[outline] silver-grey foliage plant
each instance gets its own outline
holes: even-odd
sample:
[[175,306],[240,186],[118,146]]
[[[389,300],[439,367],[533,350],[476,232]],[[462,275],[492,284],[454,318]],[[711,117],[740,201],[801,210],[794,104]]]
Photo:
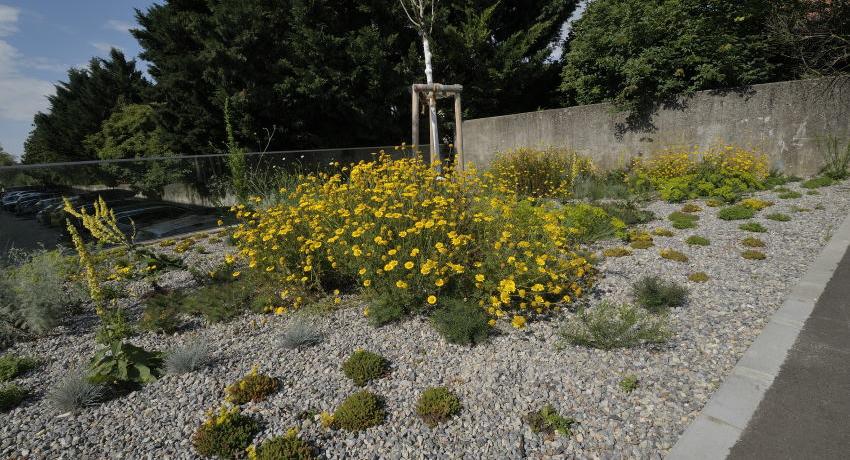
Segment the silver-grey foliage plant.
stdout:
[[198,370],[208,365],[210,361],[210,349],[208,345],[198,342],[191,342],[176,348],[167,353],[164,359],[164,366],[168,373],[175,374],[182,374]]
[[102,385],[91,383],[85,375],[81,372],[77,371],[66,376],[50,389],[47,395],[47,399],[61,412],[77,412],[87,407],[93,406],[100,402],[104,389]]
[[312,346],[322,342],[324,337],[314,326],[310,324],[302,317],[296,317],[293,321],[286,329],[282,335],[281,340],[285,348],[294,349]]

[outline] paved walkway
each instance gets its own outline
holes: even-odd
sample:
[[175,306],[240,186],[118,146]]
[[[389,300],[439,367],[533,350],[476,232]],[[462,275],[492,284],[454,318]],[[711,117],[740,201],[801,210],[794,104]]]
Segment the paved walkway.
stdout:
[[729,459],[850,459],[850,250],[848,250],[824,290],[780,369],[779,373],[730,453]]

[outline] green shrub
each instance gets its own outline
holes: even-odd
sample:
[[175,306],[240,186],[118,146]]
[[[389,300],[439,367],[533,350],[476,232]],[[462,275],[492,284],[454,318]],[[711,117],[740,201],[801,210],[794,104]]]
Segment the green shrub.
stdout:
[[461,345],[474,345],[483,343],[487,340],[490,330],[488,323],[488,318],[481,308],[455,298],[447,298],[442,301],[443,305],[432,314],[432,320],[435,328],[448,342]]
[[785,222],[790,221],[791,217],[785,214],[779,213],[773,213],[766,216],[764,216],[768,219],[776,221]]
[[372,324],[377,326],[381,326],[398,321],[405,316],[407,312],[404,309],[401,302],[399,302],[390,295],[381,295],[372,301],[369,311],[369,319]]
[[747,207],[756,211],[759,211],[774,205],[774,203],[770,201],[764,200],[757,198],[747,198],[741,201],[737,204],[741,206]]
[[822,194],[817,190],[808,190],[806,193],[806,195],[814,196]]
[[788,192],[779,193],[778,198],[783,199],[794,199],[801,198],[802,194],[798,192],[794,191],[786,191]]
[[771,170],[764,182],[765,189],[772,189],[776,187],[784,185],[790,181],[789,178],[780,172],[775,170]]
[[615,172],[601,176],[594,174],[581,174],[572,181],[570,197],[576,199],[584,199],[594,201],[605,199],[626,199],[631,196],[631,192],[628,186],[624,181],[622,172]]
[[583,203],[564,205],[563,213],[564,217],[564,225],[579,229],[579,234],[575,236],[576,241],[580,243],[589,243],[600,240],[621,236],[626,225],[620,220],[609,216],[604,209]]
[[660,256],[665,259],[672,260],[678,262],[686,262],[689,260],[688,256],[681,252],[671,249],[667,248],[660,251]]
[[598,203],[598,206],[605,210],[609,215],[620,220],[629,226],[647,223],[655,219],[655,214],[651,211],[640,209],[634,202],[628,201],[619,201],[615,202]]
[[417,402],[416,411],[426,424],[432,427],[447,420],[461,411],[462,406],[457,396],[447,388],[443,387],[434,387],[424,391]]
[[611,248],[607,248],[602,251],[603,256],[608,257],[622,257],[629,256],[633,253],[630,250],[624,247],[615,247]]
[[6,382],[39,366],[39,361],[33,358],[11,355],[0,356],[0,382]]
[[706,206],[713,207],[719,207],[723,205],[724,203],[723,201],[716,199],[709,199],[705,201]]
[[710,240],[702,236],[692,235],[685,240],[687,244],[692,245],[706,246],[710,245]]
[[698,205],[692,203],[688,203],[682,206],[681,212],[688,213],[694,213],[698,212],[702,210]]
[[246,449],[255,435],[260,431],[260,424],[251,417],[240,414],[238,406],[228,409],[222,408],[219,413],[210,412],[207,419],[199,428],[192,437],[192,442],[195,449],[199,454],[205,457],[216,457],[224,459],[242,458]]
[[745,246],[750,247],[764,247],[765,243],[761,240],[757,238],[753,237],[747,237],[742,240],[742,244]]
[[499,184],[517,192],[519,195],[531,197],[564,197],[568,195],[573,181],[580,173],[590,172],[592,167],[589,160],[568,149],[550,148],[544,150],[529,148],[520,148],[496,153],[490,167],[490,172]]
[[626,393],[630,393],[636,389],[637,389],[639,380],[637,376],[633,374],[630,374],[625,376],[621,379],[619,383],[619,387]]
[[109,345],[96,352],[90,363],[90,369],[89,380],[94,383],[110,385],[116,387],[130,387],[154,381],[162,375],[162,357],[160,353],[147,351],[141,348],[125,342],[114,340]]
[[688,275],[688,279],[693,282],[701,283],[709,281],[709,277],[706,273],[702,272],[695,272]]
[[650,247],[653,247],[654,245],[653,241],[649,240],[638,240],[630,243],[630,246],[635,249],[646,249]]
[[651,312],[656,313],[664,311],[670,308],[675,308],[683,306],[686,303],[688,295],[688,289],[672,281],[666,281],[656,276],[644,276],[632,285],[632,294],[637,304]]
[[359,431],[370,427],[379,425],[383,423],[386,416],[384,408],[384,401],[378,396],[367,391],[360,391],[348,397],[334,412],[332,426],[349,431]]
[[717,213],[718,218],[725,220],[739,220],[752,218],[755,215],[756,211],[752,208],[741,205],[734,205],[722,209]]
[[577,423],[575,419],[564,417],[558,414],[554,407],[548,404],[537,410],[529,413],[525,416],[525,420],[534,433],[541,433],[548,436],[558,433],[566,437],[571,436],[571,426]]
[[672,221],[672,227],[679,229],[695,228],[697,226],[696,223],[699,219],[699,216],[693,214],[689,214],[678,211],[672,213],[668,216],[668,220]]
[[245,377],[225,388],[226,400],[231,403],[236,404],[245,404],[249,402],[257,402],[265,400],[267,397],[277,391],[279,383],[277,379],[264,374],[260,374],[255,366]]
[[253,446],[249,448],[249,460],[311,460],[316,458],[316,449],[308,442],[298,437],[294,430],[285,435],[273,437],[266,440],[258,447],[254,448]]
[[753,232],[757,232],[762,233],[768,230],[758,222],[748,222],[739,226],[739,229],[746,231]]
[[811,209],[797,206],[793,206],[792,209],[793,212],[798,212],[796,213],[805,212],[810,212],[813,210]]
[[188,314],[201,315],[210,323],[217,323],[232,319],[246,311],[255,293],[252,287],[248,282],[234,281],[234,282],[204,286],[185,295],[182,310]]
[[666,322],[666,317],[653,315],[647,311],[627,304],[617,305],[606,300],[589,309],[581,308],[574,317],[569,320],[560,332],[562,338],[572,344],[605,349],[610,349],[635,346],[644,343],[661,343],[667,340],[670,335]]
[[0,412],[6,412],[18,406],[29,394],[28,390],[16,384],[9,384],[0,387]]
[[675,235],[675,233],[670,230],[664,228],[658,227],[660,228],[655,228],[652,233],[657,236],[670,237]]
[[0,296],[0,321],[5,321],[29,333],[42,334],[59,325],[70,307],[80,304],[88,298],[79,283],[69,283],[69,278],[74,272],[74,268],[69,259],[58,251],[39,250],[29,253],[18,251],[10,251],[11,266],[0,272],[0,290],[4,291]]
[[185,295],[179,292],[175,291],[170,293],[155,295],[145,301],[143,311],[139,323],[140,329],[156,332],[171,334],[178,330],[183,324],[180,318],[182,304],[185,300]]
[[345,375],[354,381],[357,386],[363,386],[371,381],[382,377],[388,373],[389,369],[389,363],[386,359],[379,355],[365,350],[356,350],[343,364],[342,369]]
[[766,255],[763,252],[755,250],[746,250],[741,253],[743,258],[750,260],[762,260],[766,259]]
[[801,184],[801,187],[808,189],[812,189],[819,188],[827,186],[832,185],[834,181],[830,177],[824,176],[820,176],[822,177],[813,178],[806,181]]

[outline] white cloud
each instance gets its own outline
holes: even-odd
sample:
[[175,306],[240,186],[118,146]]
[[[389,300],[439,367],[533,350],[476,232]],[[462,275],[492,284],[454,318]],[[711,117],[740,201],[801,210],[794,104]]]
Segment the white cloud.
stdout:
[[104,54],[109,54],[112,48],[115,48],[123,52],[124,50],[123,48],[117,45],[112,44],[104,42],[92,42],[91,45],[100,52]]
[[20,12],[18,8],[0,4],[0,37],[8,36],[16,32],[17,32],[17,23]]
[[128,33],[130,29],[134,27],[134,24],[130,23],[130,22],[113,19],[109,19],[104,26],[104,27],[108,29],[124,33]]

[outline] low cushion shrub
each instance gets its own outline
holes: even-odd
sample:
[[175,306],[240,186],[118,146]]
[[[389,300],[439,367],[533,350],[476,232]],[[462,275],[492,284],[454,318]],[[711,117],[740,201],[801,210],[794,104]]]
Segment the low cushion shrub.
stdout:
[[736,205],[723,208],[717,214],[718,218],[725,220],[739,220],[752,218],[755,215],[756,211],[752,208],[741,205]]
[[773,202],[760,199],[756,198],[746,198],[748,199],[741,200],[738,204],[742,206],[750,208],[756,211],[759,211],[773,205]]
[[364,386],[370,381],[380,378],[387,374],[389,370],[389,363],[386,359],[379,355],[365,350],[356,350],[343,364],[342,369],[345,375],[354,381],[357,386]]
[[748,222],[739,226],[740,229],[746,231],[762,233],[768,230],[764,226],[757,222]]
[[16,384],[7,384],[0,387],[0,412],[6,412],[18,406],[29,394],[28,390]]
[[210,412],[207,419],[192,436],[192,443],[196,451],[202,456],[229,459],[241,458],[253,438],[260,430],[260,424],[251,417],[241,414],[238,405],[228,409],[223,407],[218,413]]
[[552,405],[547,404],[538,410],[529,413],[525,416],[525,420],[534,433],[541,433],[548,436],[551,436],[557,433],[568,438],[571,434],[571,427],[576,423],[576,419],[561,416]]
[[32,358],[8,354],[6,355],[0,356],[0,382],[6,382],[27,372],[38,367],[39,361]]
[[487,317],[483,310],[460,299],[450,298],[440,301],[444,305],[432,314],[432,320],[436,329],[448,342],[461,345],[474,345],[483,343],[487,340],[490,330]]
[[417,414],[430,426],[434,426],[445,421],[460,412],[462,407],[460,401],[456,395],[447,388],[443,387],[436,387],[425,390],[421,395],[417,403],[416,410]]
[[675,308],[683,306],[686,303],[688,295],[688,289],[672,281],[666,281],[656,276],[644,276],[632,285],[632,294],[637,304],[651,312],[656,313],[664,311],[670,308]]
[[672,249],[666,248],[660,251],[660,255],[662,258],[678,262],[687,262],[689,259],[687,255],[681,252]]
[[617,201],[615,202],[607,202],[598,204],[598,206],[605,210],[609,215],[620,220],[628,226],[647,223],[655,219],[655,215],[652,211],[641,209],[632,201]]
[[826,176],[820,176],[822,177],[813,178],[806,181],[801,184],[802,188],[813,189],[828,186],[833,184],[834,181],[830,178]]
[[786,191],[788,192],[779,193],[778,198],[783,199],[794,199],[801,198],[802,194],[798,192],[794,191]]
[[602,251],[603,256],[608,257],[622,257],[629,256],[633,253],[629,249],[622,247],[615,247],[611,248],[607,248]]
[[667,237],[674,236],[674,232],[668,229],[663,228],[659,227],[660,228],[656,228],[652,231],[653,235]]
[[685,240],[687,244],[691,245],[695,245],[704,246],[710,245],[710,240],[704,237],[696,235],[692,235]]
[[311,443],[299,438],[295,430],[292,430],[284,436],[278,436],[267,439],[257,447],[252,446],[248,448],[248,460],[311,460],[317,458],[316,454],[316,450]]
[[764,216],[768,219],[776,221],[785,222],[790,221],[791,217],[785,214],[779,213],[773,213],[766,216]]
[[278,380],[265,374],[260,374],[256,366],[247,375],[238,381],[226,387],[225,392],[227,401],[236,404],[244,404],[248,402],[256,402],[264,400],[278,389]]
[[707,282],[709,280],[709,276],[706,273],[702,272],[695,272],[688,275],[688,280],[699,283]]
[[701,211],[701,208],[697,205],[692,203],[688,203],[682,206],[681,212],[688,213],[695,213]]
[[626,393],[630,393],[635,390],[638,386],[638,378],[635,374],[630,374],[623,377],[618,384],[621,389]]
[[348,397],[337,409],[333,415],[332,426],[349,431],[359,431],[370,427],[379,425],[383,423],[386,416],[383,399],[376,395],[367,391],[360,391]]
[[766,259],[766,255],[763,252],[755,250],[746,250],[742,252],[742,257],[749,260],[762,260]]
[[747,237],[742,240],[742,244],[745,246],[750,247],[764,247],[765,243],[761,240],[757,238],[753,237]]

